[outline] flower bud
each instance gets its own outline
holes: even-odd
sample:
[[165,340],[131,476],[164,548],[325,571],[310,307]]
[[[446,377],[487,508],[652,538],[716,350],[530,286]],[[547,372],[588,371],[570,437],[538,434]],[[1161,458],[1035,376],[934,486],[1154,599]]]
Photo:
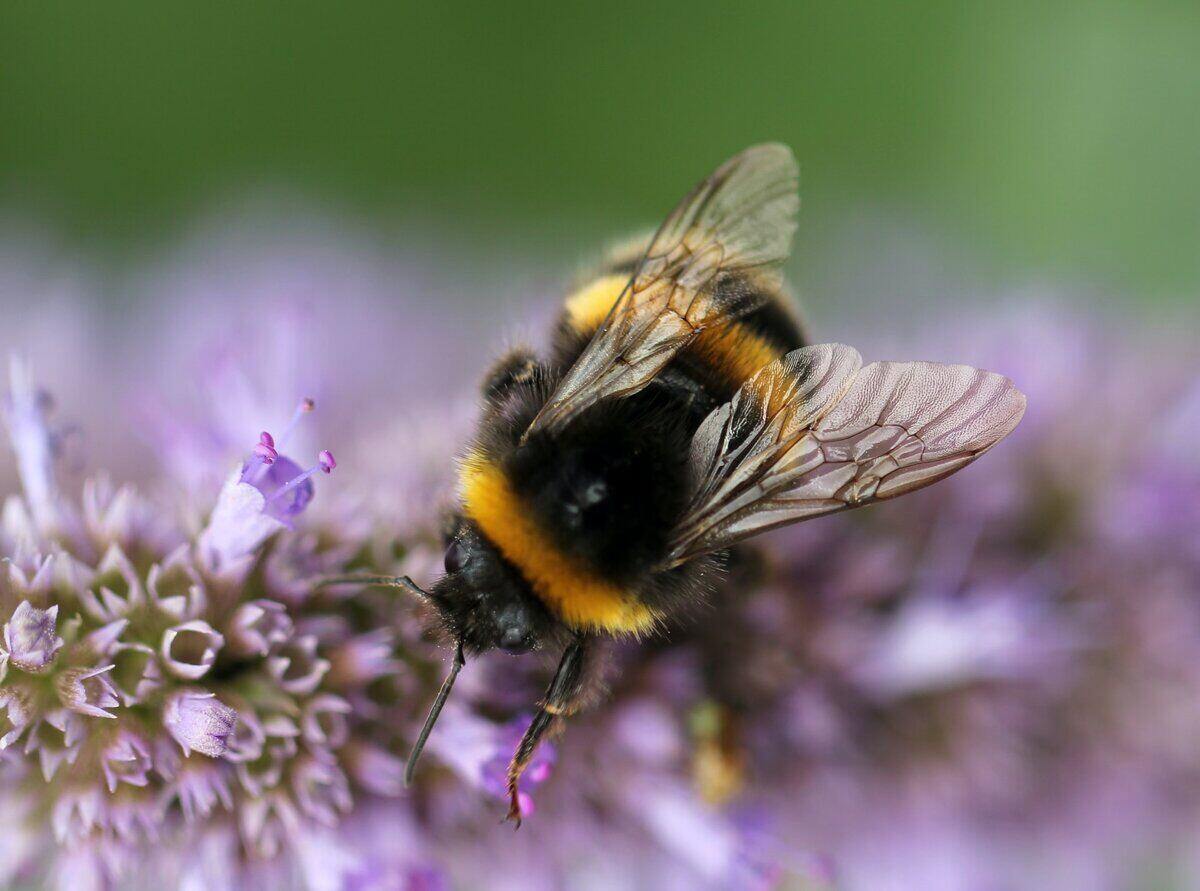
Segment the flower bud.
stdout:
[[223,756],[237,719],[237,712],[217,700],[214,694],[190,690],[182,690],[172,695],[167,701],[163,711],[163,722],[168,731],[188,756],[193,750],[213,758]]

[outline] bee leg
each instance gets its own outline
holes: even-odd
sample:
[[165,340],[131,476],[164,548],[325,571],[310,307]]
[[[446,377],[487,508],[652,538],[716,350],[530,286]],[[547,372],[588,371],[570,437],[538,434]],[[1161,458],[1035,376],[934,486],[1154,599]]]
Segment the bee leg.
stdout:
[[481,388],[484,398],[495,399],[502,396],[515,386],[527,383],[535,379],[540,367],[534,354],[527,349],[517,348],[500,358],[485,375]]
[[770,568],[763,553],[750,544],[737,544],[728,552],[725,581],[715,589],[710,601],[712,613],[706,622],[696,624],[692,643],[697,653],[705,701],[693,713],[691,723],[693,737],[692,771],[694,783],[702,798],[713,804],[723,804],[740,794],[744,788],[748,767],[743,729],[753,715],[762,715],[778,703],[795,685],[787,673],[776,668],[781,664],[778,645],[746,612],[744,591],[761,589],[770,578]]
[[561,718],[576,712],[580,706],[585,676],[584,668],[591,638],[577,634],[564,651],[558,667],[535,716],[525,733],[509,765],[507,774],[510,805],[506,820],[514,821],[518,829],[522,817],[518,793],[519,780],[545,733]]

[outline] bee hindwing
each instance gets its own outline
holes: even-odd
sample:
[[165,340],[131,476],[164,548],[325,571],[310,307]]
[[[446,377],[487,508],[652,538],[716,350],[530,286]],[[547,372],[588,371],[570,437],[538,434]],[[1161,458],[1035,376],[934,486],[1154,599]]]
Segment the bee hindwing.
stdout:
[[1011,431],[1024,413],[1025,397],[1006,377],[971,367],[922,362],[879,362],[862,367],[858,352],[842,344],[823,344],[796,350],[762,369],[742,386],[731,402],[713,411],[693,435],[690,458],[694,486],[688,509],[674,532],[668,565],[674,566],[772,528],[915,491],[966,466]]

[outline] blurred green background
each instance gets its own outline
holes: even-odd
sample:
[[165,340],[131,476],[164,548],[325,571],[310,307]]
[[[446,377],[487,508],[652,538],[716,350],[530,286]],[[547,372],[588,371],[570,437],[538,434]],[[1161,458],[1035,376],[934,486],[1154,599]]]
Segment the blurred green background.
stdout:
[[574,252],[596,236],[655,221],[692,182],[725,156],[754,141],[780,138],[795,147],[803,172],[802,252],[847,219],[874,214],[920,230],[990,277],[1046,275],[1178,306],[1195,301],[1200,271],[1200,9],[1196,2],[806,3],[778,0],[764,3],[444,4],[105,3],[13,2],[0,6],[0,208],[11,218],[34,220],[70,241],[113,253],[161,240],[216,204],[265,189],[285,191],[369,227],[393,220],[422,221],[482,250],[530,237],[538,250]]

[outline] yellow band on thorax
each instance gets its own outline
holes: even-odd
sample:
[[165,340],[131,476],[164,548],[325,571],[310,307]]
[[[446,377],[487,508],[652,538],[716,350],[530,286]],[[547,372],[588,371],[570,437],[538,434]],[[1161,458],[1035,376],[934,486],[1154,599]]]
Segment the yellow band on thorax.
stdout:
[[589,569],[562,552],[538,525],[501,469],[478,454],[472,454],[464,461],[460,473],[460,487],[464,512],[512,564],[517,567],[547,608],[569,627],[619,634],[649,633],[661,617],[621,588],[595,576]]

